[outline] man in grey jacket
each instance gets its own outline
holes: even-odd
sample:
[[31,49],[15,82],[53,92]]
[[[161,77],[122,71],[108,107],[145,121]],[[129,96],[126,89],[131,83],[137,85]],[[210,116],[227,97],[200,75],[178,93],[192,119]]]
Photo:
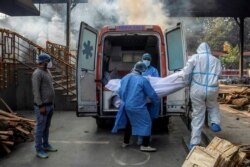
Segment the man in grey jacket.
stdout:
[[57,150],[50,145],[48,140],[49,136],[49,129],[54,108],[54,99],[55,95],[52,76],[49,70],[52,66],[51,58],[48,54],[42,53],[38,58],[38,62],[37,69],[33,72],[32,77],[32,84],[34,99],[34,108],[37,124],[36,123],[35,140],[35,146],[38,158],[48,158],[48,156],[47,152],[56,152]]

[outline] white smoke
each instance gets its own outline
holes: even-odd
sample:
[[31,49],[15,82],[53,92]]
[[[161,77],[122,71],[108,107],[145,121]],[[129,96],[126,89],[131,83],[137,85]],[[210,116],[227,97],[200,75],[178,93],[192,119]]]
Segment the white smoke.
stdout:
[[163,7],[164,7],[160,0],[146,0],[148,1],[142,0],[126,0],[125,4],[124,1],[120,0],[121,1],[117,1],[119,5],[119,11],[120,19],[129,24],[147,24],[151,25],[154,24],[159,25],[163,28],[166,27],[167,23],[167,14],[164,10]]
[[[154,24],[159,25],[163,28],[165,28],[167,24],[167,13],[164,9],[164,4],[159,0],[102,0],[104,1],[96,0],[89,0],[89,3],[84,3],[78,4],[72,9],[71,14],[71,49],[76,49],[80,24],[83,21],[93,27],[98,29],[104,25],[133,24],[147,24],[151,25]],[[44,4],[40,5],[40,9],[41,15],[32,17],[7,17],[4,19],[0,20],[0,28],[7,28],[20,34],[35,42],[45,46],[45,42],[43,45],[41,42],[48,38],[52,42],[58,41],[56,34],[53,39],[53,34],[49,34],[49,32],[54,32],[63,31],[64,36],[61,41],[65,41],[66,19],[66,4]],[[62,22],[56,26],[56,23],[52,21],[52,18],[56,16],[56,15],[62,19]],[[62,23],[63,22],[65,26],[63,30],[58,28]],[[53,22],[53,26],[48,26]],[[36,41],[39,39],[41,41]]]

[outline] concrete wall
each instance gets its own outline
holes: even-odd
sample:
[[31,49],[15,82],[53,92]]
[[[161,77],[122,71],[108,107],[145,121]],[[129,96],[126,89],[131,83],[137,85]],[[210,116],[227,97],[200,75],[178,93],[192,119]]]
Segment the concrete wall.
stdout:
[[[32,71],[25,69],[19,69],[17,74],[18,82],[17,80],[17,85],[13,85],[10,87],[0,92],[0,95],[13,110],[33,110],[33,98],[32,89],[31,76],[33,71]],[[76,106],[76,102],[71,102],[69,97],[61,95],[64,93],[61,91],[55,91],[56,95],[55,100],[55,109],[58,110],[75,110]]]
[[17,77],[18,79],[16,89],[16,96],[17,110],[29,110],[33,109],[33,96],[32,92],[31,75],[32,71],[24,69],[19,69],[17,75],[18,75]]
[[[14,84],[12,85],[6,89],[1,90],[0,92],[0,96],[7,104],[12,110],[16,110],[17,106],[16,99],[16,87]],[[6,110],[5,106],[1,103],[0,104],[0,109]]]

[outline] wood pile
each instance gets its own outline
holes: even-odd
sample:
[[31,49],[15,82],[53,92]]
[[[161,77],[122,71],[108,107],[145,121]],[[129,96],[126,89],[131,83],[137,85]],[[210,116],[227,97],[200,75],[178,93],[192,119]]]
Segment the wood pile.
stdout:
[[28,119],[20,116],[17,116],[15,113],[11,112],[11,113],[1,110],[0,111],[0,144],[4,150],[8,153],[10,153],[13,146],[21,141],[29,140],[33,140],[34,136],[33,134],[35,125],[35,120]]
[[250,100],[250,88],[248,87],[242,86],[224,85],[220,85],[219,94],[219,101],[222,103],[231,104],[235,106],[236,108],[240,108],[244,107],[244,106],[249,104]]
[[244,151],[245,150],[241,150],[239,146],[234,145],[228,141],[217,137],[215,137],[206,148],[198,146],[195,146],[190,152],[186,158],[186,159],[182,167],[234,167],[242,167],[242,166],[247,155]]

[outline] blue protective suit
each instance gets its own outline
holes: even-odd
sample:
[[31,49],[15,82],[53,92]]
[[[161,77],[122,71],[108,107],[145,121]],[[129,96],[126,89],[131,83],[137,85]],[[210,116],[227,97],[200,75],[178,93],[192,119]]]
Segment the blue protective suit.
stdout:
[[159,74],[157,69],[152,66],[149,66],[146,70],[146,71],[142,73],[142,76],[146,76],[159,77]]
[[189,60],[183,70],[184,77],[190,80],[190,95],[193,109],[191,126],[192,126],[191,140],[190,144],[197,145],[195,144],[200,144],[201,140],[201,134],[202,128],[204,124],[206,111],[208,111],[209,116],[211,123],[220,124],[220,119],[219,106],[217,101],[218,93],[218,80],[222,70],[220,60],[213,56],[207,43],[201,43],[197,50],[197,54],[193,55]]
[[[121,86],[119,92],[120,97],[122,102],[118,112],[116,118],[115,124],[112,132],[116,132],[120,129],[125,128],[127,123],[126,116],[127,115],[130,121],[132,129],[132,135],[147,136],[151,136],[152,118],[157,118],[159,114],[160,100],[152,87],[147,79],[140,75],[136,73],[132,72],[124,77],[121,81]],[[147,97],[151,99],[152,103],[151,108],[147,109],[146,101]]]

